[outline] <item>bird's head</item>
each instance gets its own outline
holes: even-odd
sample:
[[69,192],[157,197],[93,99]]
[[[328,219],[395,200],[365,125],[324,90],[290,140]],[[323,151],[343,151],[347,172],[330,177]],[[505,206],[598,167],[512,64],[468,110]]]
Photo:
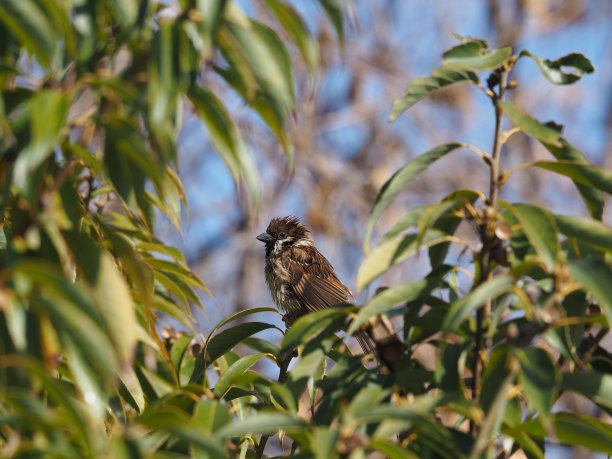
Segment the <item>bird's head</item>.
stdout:
[[278,256],[283,250],[292,246],[299,247],[312,246],[313,242],[307,227],[303,225],[297,217],[276,217],[271,220],[265,233],[260,234],[256,238],[266,244],[266,256]]

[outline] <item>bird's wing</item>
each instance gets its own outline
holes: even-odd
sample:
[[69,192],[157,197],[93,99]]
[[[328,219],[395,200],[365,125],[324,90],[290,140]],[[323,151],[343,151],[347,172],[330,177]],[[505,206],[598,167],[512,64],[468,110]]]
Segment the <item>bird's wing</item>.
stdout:
[[354,300],[350,292],[338,279],[330,263],[312,247],[307,250],[296,248],[288,259],[290,266],[289,270],[291,277],[290,283],[294,293],[297,298],[307,310],[314,311],[325,309],[337,304],[350,302]]

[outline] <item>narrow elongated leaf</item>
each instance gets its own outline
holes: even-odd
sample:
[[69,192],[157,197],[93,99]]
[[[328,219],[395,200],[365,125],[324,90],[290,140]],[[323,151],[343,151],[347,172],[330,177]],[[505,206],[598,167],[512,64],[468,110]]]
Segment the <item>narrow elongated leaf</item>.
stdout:
[[394,198],[411,182],[418,176],[427,169],[430,165],[450,152],[462,146],[462,144],[456,143],[450,143],[435,148],[419,156],[397,171],[393,175],[382,187],[376,199],[369,217],[364,240],[364,250],[369,253],[370,242],[370,238],[374,225],[382,213]]
[[276,327],[272,324],[260,322],[245,322],[224,330],[210,339],[205,347],[206,359],[208,362],[212,362],[229,350],[241,342],[245,338],[267,329],[274,328]]
[[548,422],[548,418],[550,414],[550,410],[557,394],[559,381],[557,370],[548,353],[540,348],[523,348],[515,350],[515,354],[520,363],[521,370],[518,375],[518,379],[525,393],[528,403],[532,410],[537,411],[544,422]]
[[[525,50],[521,52],[520,56],[529,56],[536,62],[541,72],[547,80],[554,84],[562,85],[571,84],[577,81],[586,74],[594,73],[595,69],[590,60],[580,53],[571,53],[553,61],[546,59],[542,59]],[[571,72],[563,70],[568,68]]]
[[357,276],[357,290],[359,291],[363,289],[377,277],[382,274],[389,268],[415,254],[421,249],[429,247],[445,242],[450,242],[453,238],[436,230],[429,230],[420,242],[416,234],[403,235],[397,236],[380,244],[369,254],[360,267]]
[[582,284],[585,291],[593,295],[601,307],[608,320],[608,324],[612,324],[612,284],[609,279],[612,279],[612,268],[607,264],[601,260],[587,259],[581,259],[568,262],[570,271],[575,279]]
[[122,29],[127,32],[135,25],[139,11],[139,2],[136,0],[109,0],[108,3],[117,21]]
[[345,47],[344,46],[344,16],[343,12],[342,7],[339,0],[319,0],[319,1],[335,30],[338,37],[339,43],[341,48]]
[[24,186],[36,168],[51,154],[56,143],[60,141],[62,136],[68,133],[64,126],[68,113],[70,101],[62,92],[46,89],[38,92],[33,96],[29,104],[29,112],[31,124],[31,142],[18,156],[14,166],[15,183],[19,186]]
[[237,127],[223,105],[213,93],[202,86],[192,85],[187,95],[206,124],[211,141],[217,151],[226,163],[236,181],[239,176],[243,178],[251,196],[252,203],[256,208],[259,198],[259,180],[256,167],[246,149],[244,141]]
[[300,51],[308,68],[311,73],[315,72],[318,65],[318,46],[316,40],[309,32],[302,18],[293,7],[289,4],[279,0],[265,0],[265,3],[274,14],[286,33],[289,35]]
[[194,447],[206,451],[213,458],[222,458],[227,457],[227,451],[220,440],[215,436],[211,434],[209,430],[199,426],[177,409],[167,409],[142,415],[138,419],[138,423],[142,425],[169,433],[189,443]]
[[457,301],[452,304],[450,309],[443,321],[442,327],[445,332],[450,332],[454,330],[471,314],[485,303],[488,298],[494,298],[506,291],[514,282],[513,277],[508,275],[501,275],[481,284],[469,293]]
[[345,319],[346,312],[338,307],[333,308],[329,308],[307,314],[301,317],[289,328],[282,341],[281,346],[281,355],[304,343],[310,338],[324,329],[330,327],[336,330],[341,326]]
[[558,246],[557,231],[555,227],[552,214],[540,207],[527,204],[520,204],[512,205],[502,202],[502,206],[510,210],[517,218],[521,226],[523,231],[549,271],[553,270],[558,250]]
[[369,303],[359,309],[357,316],[352,321],[347,333],[349,336],[353,333],[369,318],[374,315],[382,313],[401,303],[406,303],[428,294],[436,288],[442,286],[442,277],[447,273],[445,272],[438,276],[417,281],[400,284],[385,290],[372,298]]
[[587,372],[573,373],[564,373],[562,376],[562,385],[563,389],[579,393],[585,396],[589,399],[608,410],[608,414],[612,408],[612,375],[606,374],[592,370]]
[[573,216],[555,215],[554,217],[557,225],[562,233],[571,238],[575,238],[581,241],[597,247],[597,248],[608,252],[612,252],[612,228],[599,221],[589,218]]
[[251,354],[241,358],[230,366],[221,376],[214,389],[213,392],[219,398],[224,395],[238,377],[242,375],[252,366],[258,361],[266,355],[262,353],[257,353],[255,354]]
[[110,255],[105,252],[101,256],[98,276],[94,285],[94,293],[108,330],[117,350],[121,363],[131,362],[137,340],[136,331],[136,315],[131,295],[123,277],[118,272]]
[[194,411],[193,420],[196,422],[202,427],[210,432],[215,432],[225,425],[232,421],[232,417],[228,406],[216,400],[202,399],[196,404]]
[[459,70],[442,67],[433,70],[431,76],[419,77],[410,83],[403,98],[395,100],[389,117],[390,122],[394,121],[398,116],[417,102],[429,94],[437,90],[455,83],[470,81],[474,83],[478,83],[478,77],[474,72],[466,70]]
[[53,59],[56,46],[58,42],[58,37],[55,25],[41,2],[30,0],[3,0],[0,4],[0,19],[11,31],[28,50],[32,54],[36,55],[42,65],[48,67]]
[[489,50],[482,46],[482,43],[471,41],[470,42],[456,46],[443,54],[444,62],[444,66],[448,68],[476,71],[481,71],[494,69],[502,65],[512,54],[512,47],[506,47],[496,50]]
[[266,433],[271,434],[279,430],[284,430],[286,431],[305,428],[307,424],[303,420],[291,415],[274,412],[259,412],[248,417],[237,421],[221,429],[217,432],[217,436],[222,437],[227,437],[244,435],[250,433]]
[[[604,203],[602,193],[588,184],[581,183],[575,180],[573,181],[576,186],[592,216],[596,219],[601,220],[603,212]],[[577,163],[590,164],[582,153],[567,142],[564,138],[560,138],[561,147],[556,146],[544,143],[543,144],[553,155],[558,161],[571,161]]]
[[[452,201],[456,203],[448,209],[441,215],[438,216],[432,227],[445,233],[451,235],[455,233],[461,222],[462,218],[456,215],[455,211],[458,210],[468,202],[473,204],[479,197],[477,193],[471,190],[459,190],[448,195],[443,201]],[[451,246],[450,242],[435,245],[429,248],[430,265],[434,268],[443,264]]]
[[533,166],[549,170],[566,176],[579,183],[596,188],[609,194],[612,194],[612,173],[608,170],[592,165],[582,164],[574,162],[564,161],[552,162],[540,161],[531,164]]
[[[560,412],[551,415],[551,420],[556,436],[561,443],[568,445],[583,446],[590,450],[600,451],[609,455],[612,454],[612,428],[610,425],[592,417],[568,412]],[[547,437],[547,431],[539,418],[525,423],[520,427],[531,436],[542,439]]]
[[311,437],[310,446],[315,459],[326,459],[334,457],[337,457],[336,446],[340,436],[338,430],[322,426],[315,429]]
[[535,138],[543,142],[556,147],[561,147],[561,143],[559,139],[560,135],[557,130],[542,123],[522,111],[510,102],[500,100],[497,102],[513,124],[518,127],[527,135]]

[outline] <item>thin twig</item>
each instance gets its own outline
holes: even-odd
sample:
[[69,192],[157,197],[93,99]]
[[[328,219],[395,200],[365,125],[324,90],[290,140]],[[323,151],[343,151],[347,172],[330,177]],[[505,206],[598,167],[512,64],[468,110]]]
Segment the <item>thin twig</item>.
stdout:
[[[490,267],[492,255],[491,236],[494,232],[495,222],[495,216],[497,208],[500,184],[500,155],[502,144],[501,133],[503,112],[498,102],[504,98],[507,82],[508,67],[501,67],[499,71],[498,93],[492,90],[488,94],[493,103],[495,111],[495,127],[492,152],[489,164],[490,168],[490,180],[489,197],[487,201],[487,209],[493,209],[493,213],[485,212],[485,217],[481,229],[482,248],[479,257],[479,269],[476,274],[475,278],[478,285],[483,283],[490,279],[491,275]],[[486,361],[486,355],[482,352],[483,344],[484,324],[489,318],[493,302],[488,298],[484,306],[478,309],[476,315],[476,330],[472,366],[473,377],[472,382],[472,398],[475,402],[479,400],[482,375]],[[476,424],[470,420],[470,433],[476,436]]]

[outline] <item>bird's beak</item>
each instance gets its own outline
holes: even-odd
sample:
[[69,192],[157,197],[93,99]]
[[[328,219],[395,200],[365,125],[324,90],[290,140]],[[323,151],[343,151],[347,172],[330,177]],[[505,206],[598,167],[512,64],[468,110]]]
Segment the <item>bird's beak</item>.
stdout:
[[266,233],[262,233],[256,237],[256,239],[267,244],[268,243],[273,242],[274,239],[273,238],[270,234]]

